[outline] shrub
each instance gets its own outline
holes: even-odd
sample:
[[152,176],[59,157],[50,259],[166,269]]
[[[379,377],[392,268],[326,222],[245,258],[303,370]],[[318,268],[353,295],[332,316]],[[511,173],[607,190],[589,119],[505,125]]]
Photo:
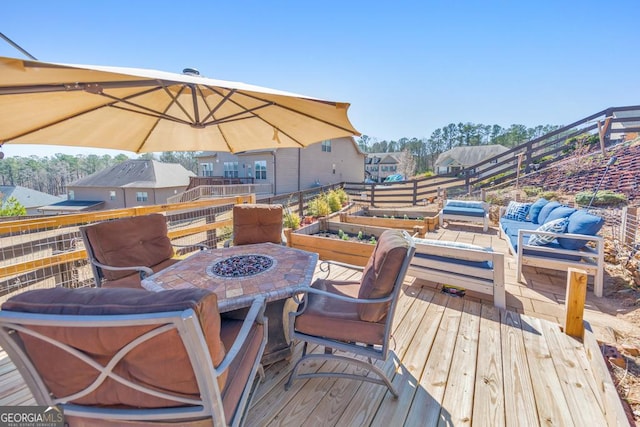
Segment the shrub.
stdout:
[[[627,203],[627,196],[624,194],[614,192],[610,190],[604,190],[598,192],[592,204],[594,206],[609,206],[613,207],[623,205]],[[575,200],[578,205],[584,206],[588,205],[593,195],[593,191],[583,191],[575,194]]]
[[522,189],[528,197],[533,197],[539,194],[543,191],[543,188],[539,187],[524,186]]
[[553,191],[546,191],[538,194],[538,195],[540,198],[544,198],[548,200],[558,200],[559,198],[557,192]]
[[296,229],[300,227],[301,221],[300,216],[296,213],[287,211],[284,216],[284,219],[283,224],[285,228],[290,228],[295,230]]

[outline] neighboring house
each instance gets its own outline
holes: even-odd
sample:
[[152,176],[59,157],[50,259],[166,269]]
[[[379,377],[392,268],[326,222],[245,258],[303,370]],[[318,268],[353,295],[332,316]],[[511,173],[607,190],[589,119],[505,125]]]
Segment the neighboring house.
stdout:
[[20,186],[0,186],[0,206],[4,204],[10,197],[16,198],[19,203],[26,208],[27,215],[31,215],[38,214],[38,208],[64,200],[62,197],[52,195]]
[[318,186],[341,182],[361,182],[364,178],[364,161],[365,157],[352,137],[344,137],[320,142],[304,148],[281,148],[266,150],[255,150],[236,153],[218,152],[205,152],[198,156],[198,176],[227,178],[224,184],[235,182],[227,179],[237,179],[237,183],[270,184],[271,194],[281,194],[299,191]]
[[367,153],[365,163],[365,172],[368,178],[376,182],[380,182],[384,181],[386,177],[397,174],[400,161],[402,154],[401,152],[391,152],[389,153]]
[[[439,155],[435,163],[435,170],[437,174],[457,173],[463,169],[467,169],[476,164],[490,158],[497,156],[509,150],[501,145],[481,145],[479,146],[461,146],[455,147],[450,150],[444,152]],[[480,170],[476,171],[482,176],[482,171],[492,164],[498,162],[498,157],[490,163],[484,166]]]
[[[68,185],[68,201],[58,205],[58,211],[68,212],[82,210],[113,209],[166,203],[167,198],[184,191],[188,184],[191,176],[196,176],[193,172],[189,171],[179,164],[159,162],[155,160],[132,159],[95,173],[91,175],[80,179]],[[56,206],[48,206],[47,212],[55,210]]]

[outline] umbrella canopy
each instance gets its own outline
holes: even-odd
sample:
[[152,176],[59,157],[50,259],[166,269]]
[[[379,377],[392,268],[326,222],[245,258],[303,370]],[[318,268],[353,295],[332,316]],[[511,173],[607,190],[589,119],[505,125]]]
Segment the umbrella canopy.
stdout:
[[303,147],[323,140],[359,134],[347,117],[348,104],[328,101],[257,86],[202,77],[192,70],[185,70],[185,75],[144,69],[48,63],[37,61],[0,57],[0,146],[5,143],[43,144],[105,148],[138,152],[185,151],[223,151],[236,152],[268,148]]

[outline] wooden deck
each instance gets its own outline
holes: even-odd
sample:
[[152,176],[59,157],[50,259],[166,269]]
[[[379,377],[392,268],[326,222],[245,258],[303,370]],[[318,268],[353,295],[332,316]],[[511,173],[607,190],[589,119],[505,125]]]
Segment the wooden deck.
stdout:
[[[509,311],[503,311],[477,301],[447,296],[433,289],[416,285],[412,277],[407,277],[397,308],[390,359],[380,366],[391,375],[401,397],[394,400],[383,386],[346,379],[322,378],[296,381],[288,392],[283,389],[292,365],[282,361],[267,368],[265,381],[258,386],[248,414],[246,426],[306,425],[335,426],[430,426],[434,425],[521,426],[553,425],[560,426],[584,426],[629,425],[593,336],[588,332],[584,344],[563,334],[558,324]],[[4,353],[0,353],[0,405],[27,405],[35,403],[16,370]],[[349,366],[336,362],[322,369],[351,370]],[[343,270],[332,270],[332,277],[347,278],[349,273]],[[302,371],[320,368],[310,363],[302,367]],[[294,350],[294,361],[302,350],[299,344]]]

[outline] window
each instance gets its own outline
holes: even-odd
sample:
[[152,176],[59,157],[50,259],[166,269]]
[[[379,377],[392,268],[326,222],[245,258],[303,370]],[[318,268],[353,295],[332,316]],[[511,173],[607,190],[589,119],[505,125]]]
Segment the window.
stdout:
[[141,202],[149,201],[148,200],[148,193],[146,192],[137,192],[136,195],[136,201]]
[[68,193],[68,200],[75,200],[75,195],[74,190],[69,190]]
[[236,161],[234,162],[224,162],[224,177],[227,178],[237,178],[239,177],[238,166],[238,162]]
[[326,141],[322,141],[322,152],[331,152],[331,140],[324,140]]
[[213,175],[213,163],[201,163],[202,172],[202,176],[207,177],[212,177]]
[[255,161],[254,165],[255,171],[255,179],[259,179],[266,180],[267,178],[266,160],[262,160],[260,161]]
[[115,191],[111,191],[110,190],[109,195],[110,200],[116,200],[116,193]]

